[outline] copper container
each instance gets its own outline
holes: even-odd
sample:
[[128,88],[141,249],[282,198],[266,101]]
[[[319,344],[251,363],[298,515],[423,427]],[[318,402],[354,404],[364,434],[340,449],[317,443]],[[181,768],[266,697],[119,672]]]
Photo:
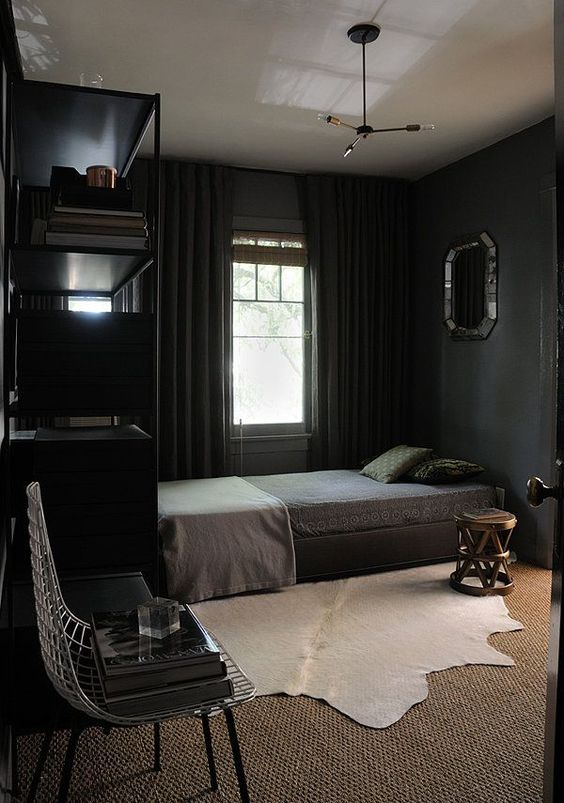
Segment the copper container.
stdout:
[[86,168],[87,186],[98,187],[115,188],[117,175],[117,169],[111,166],[99,165],[93,165]]

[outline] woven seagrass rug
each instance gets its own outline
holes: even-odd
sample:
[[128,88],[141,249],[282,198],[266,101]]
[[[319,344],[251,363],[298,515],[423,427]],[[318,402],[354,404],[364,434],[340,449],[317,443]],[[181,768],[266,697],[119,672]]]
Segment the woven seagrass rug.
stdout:
[[272,592],[248,594],[200,603],[192,607],[204,624],[216,635],[255,684],[259,695],[283,693],[293,696],[304,695],[323,700],[363,725],[380,728],[391,725],[428,695],[427,675],[432,672],[469,664],[513,665],[513,660],[488,644],[487,637],[492,633],[519,630],[523,626],[510,616],[501,596],[475,597],[451,590],[448,580],[452,567],[447,563],[404,570],[298,585]]
[[[505,599],[512,616],[524,623],[524,630],[490,635],[489,643],[515,659],[515,666],[463,665],[428,675],[429,696],[386,729],[364,727],[322,701],[305,696],[262,696],[236,710],[235,714],[252,803],[474,803],[542,803],[542,777],[551,571],[518,563],[513,567],[516,590]],[[81,736],[73,773],[70,800],[74,803],[157,803],[155,780],[161,803],[240,803],[224,719],[216,717],[211,721],[220,785],[219,792],[210,792],[201,724],[195,719],[178,719],[163,725],[163,768],[157,779],[151,771],[152,739],[151,728],[114,729],[108,735],[100,728],[92,728]],[[69,732],[58,732],[50,749],[36,803],[54,803]],[[42,742],[40,733],[18,739],[22,791],[24,800]]]

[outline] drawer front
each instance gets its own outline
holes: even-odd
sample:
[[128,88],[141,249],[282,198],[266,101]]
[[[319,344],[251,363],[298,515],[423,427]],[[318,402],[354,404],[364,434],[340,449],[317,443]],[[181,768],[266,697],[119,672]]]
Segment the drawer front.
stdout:
[[154,534],[148,533],[116,534],[92,536],[86,536],[79,539],[60,539],[56,537],[51,539],[51,543],[56,565],[59,571],[77,571],[88,570],[92,572],[107,569],[115,572],[116,568],[149,566],[155,559],[157,546]]
[[142,469],[151,470],[154,464],[153,441],[148,439],[113,441],[76,441],[72,442],[38,441],[34,443],[33,464],[37,473],[85,471],[105,471],[110,467],[116,471]]
[[122,313],[101,313],[94,315],[84,315],[67,312],[38,313],[19,311],[17,317],[17,345],[54,343],[97,344],[144,344],[151,347],[153,340],[154,317],[150,315]]
[[153,384],[151,380],[145,379],[118,380],[118,379],[94,380],[59,378],[55,381],[41,378],[30,380],[22,379],[18,383],[18,406],[23,415],[38,410],[60,415],[92,412],[97,415],[127,413],[134,415],[139,411],[151,410],[153,399]]
[[148,498],[141,503],[82,505],[53,506],[45,510],[46,523],[49,533],[58,538],[73,538],[80,539],[86,536],[106,535],[122,533],[129,534],[141,531],[148,531],[157,532],[157,514],[156,501]]
[[17,376],[25,381],[30,380],[35,377],[48,377],[55,385],[60,377],[97,377],[101,379],[108,377],[151,377],[153,370],[153,352],[145,346],[125,345],[113,347],[105,346],[66,344],[31,344],[22,346],[18,349]]
[[147,470],[133,471],[118,472],[112,471],[90,472],[54,472],[38,473],[37,478],[40,484],[44,506],[48,510],[51,506],[91,504],[136,502],[150,499],[156,492],[155,473]]

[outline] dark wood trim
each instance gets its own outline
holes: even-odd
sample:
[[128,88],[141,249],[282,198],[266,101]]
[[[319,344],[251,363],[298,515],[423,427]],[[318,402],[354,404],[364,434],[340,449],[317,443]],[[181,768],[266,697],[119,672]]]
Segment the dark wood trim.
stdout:
[[11,791],[11,775],[10,771],[11,751],[10,747],[11,741],[11,736],[10,727],[4,720],[4,711],[0,715],[0,803],[8,803],[12,798]]
[[548,663],[548,677],[544,761],[544,803],[557,803],[564,796],[564,764],[562,760],[562,753],[564,746],[564,642],[562,608],[562,556],[564,544],[564,510],[562,461],[564,457],[564,365],[561,354],[564,343],[564,312],[562,302],[564,298],[564,78],[564,0],[555,0],[554,6],[555,114],[557,258],[558,291],[556,301],[558,306],[557,335],[557,363],[556,367],[557,387],[556,416],[557,429],[556,444],[556,484],[559,490],[553,547],[553,560],[550,637]]

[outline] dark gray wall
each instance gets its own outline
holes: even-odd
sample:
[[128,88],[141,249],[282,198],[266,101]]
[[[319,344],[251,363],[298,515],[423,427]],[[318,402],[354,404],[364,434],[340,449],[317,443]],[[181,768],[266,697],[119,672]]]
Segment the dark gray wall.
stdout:
[[[487,467],[489,480],[507,489],[505,507],[518,515],[519,522],[513,543],[518,555],[548,566],[551,558],[552,512],[547,505],[535,512],[526,505],[526,480],[533,472],[548,481],[552,476],[553,450],[553,349],[556,306],[553,242],[554,127],[550,119],[417,181],[413,188],[412,295],[412,374],[411,405],[412,441],[432,446],[445,456],[469,459]],[[487,341],[458,342],[450,340],[442,324],[442,262],[449,242],[460,235],[487,230],[498,244],[498,321]]]
[[[301,200],[302,196],[300,183],[304,180],[297,175],[260,171],[234,170],[233,194],[234,228],[289,232],[304,232],[304,227]],[[309,467],[309,436],[291,436],[261,437],[243,439],[243,474],[253,475],[307,471]],[[240,441],[237,435],[231,441],[232,473],[241,474]]]

